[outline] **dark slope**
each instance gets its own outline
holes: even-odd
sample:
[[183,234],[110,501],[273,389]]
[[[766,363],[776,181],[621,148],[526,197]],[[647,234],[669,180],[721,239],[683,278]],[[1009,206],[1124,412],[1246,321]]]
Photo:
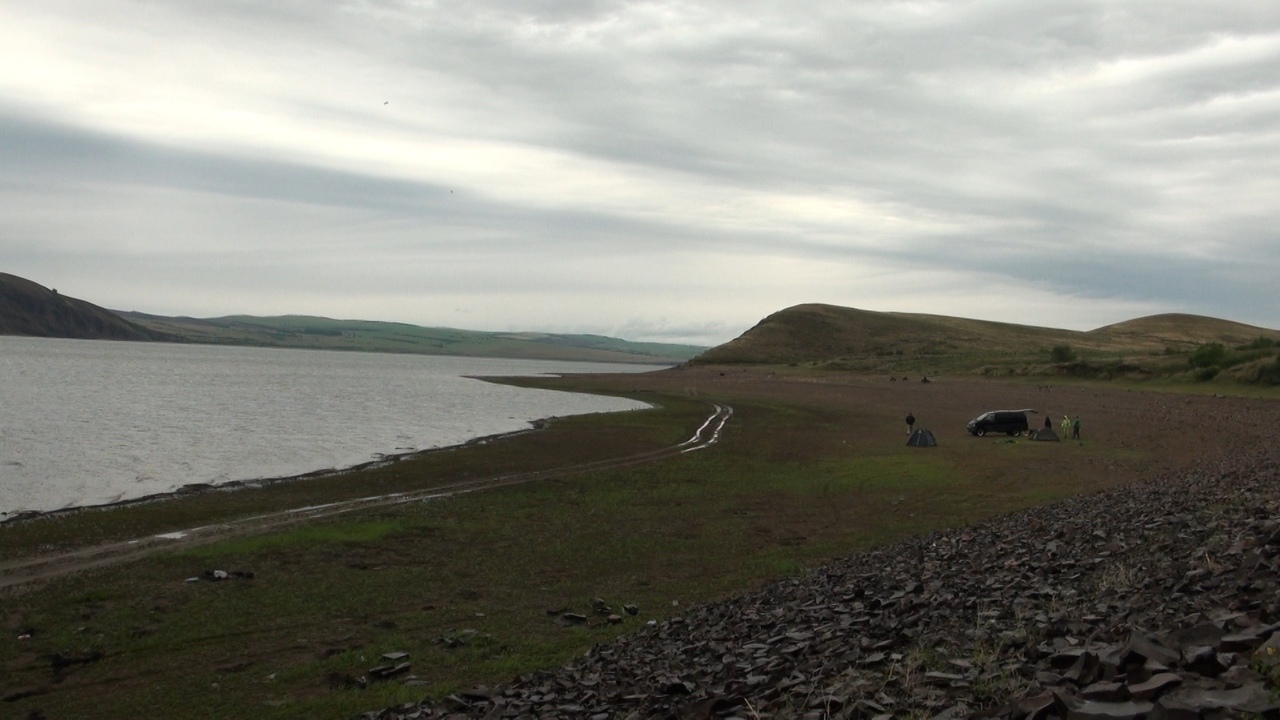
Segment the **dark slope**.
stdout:
[[0,273],[0,334],[45,337],[142,341],[171,340],[176,338],[141,327],[125,320],[105,309],[85,301],[65,296],[26,279],[6,273]]

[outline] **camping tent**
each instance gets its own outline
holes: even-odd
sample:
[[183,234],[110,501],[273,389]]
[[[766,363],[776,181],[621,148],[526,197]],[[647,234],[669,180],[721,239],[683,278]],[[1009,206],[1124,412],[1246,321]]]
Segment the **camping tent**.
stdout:
[[933,447],[937,445],[936,440],[932,432],[927,429],[921,428],[914,431],[909,438],[907,445],[918,447]]
[[1046,427],[1030,432],[1029,437],[1034,440],[1049,441],[1060,441],[1059,436],[1050,427]]

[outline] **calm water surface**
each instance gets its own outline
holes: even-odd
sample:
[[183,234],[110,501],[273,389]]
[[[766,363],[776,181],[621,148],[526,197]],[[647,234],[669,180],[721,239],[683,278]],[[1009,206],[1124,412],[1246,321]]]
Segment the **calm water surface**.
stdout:
[[457,444],[478,437],[528,428],[531,421],[545,417],[639,409],[647,406],[625,399],[501,386],[462,375],[526,375],[569,372],[634,372],[654,370],[657,366],[465,358],[322,351],[50,339],[0,336],[0,519],[17,512],[100,504],[171,491],[187,484],[284,477],[312,471],[353,466],[388,455]]

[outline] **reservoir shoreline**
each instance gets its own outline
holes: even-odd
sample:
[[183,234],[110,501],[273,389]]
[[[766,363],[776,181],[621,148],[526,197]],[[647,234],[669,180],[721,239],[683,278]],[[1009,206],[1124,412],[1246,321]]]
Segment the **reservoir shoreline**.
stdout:
[[646,372],[660,367],[300,350],[0,337],[0,519],[188,493],[206,487],[252,486],[354,468],[421,451],[444,448],[529,428],[540,419],[642,408],[646,405],[620,397],[558,391],[479,379],[565,374]]
[[319,469],[293,475],[245,480],[233,480],[222,483],[189,483],[171,491],[104,503],[73,506],[45,511],[20,511],[12,513],[0,511],[0,526],[12,523],[73,514],[88,511],[97,511],[144,505],[208,493],[250,491],[282,484],[361,472],[410,459],[487,444],[499,439],[514,437],[537,431],[555,418],[549,417],[530,422],[529,428],[477,437],[456,444],[397,453],[383,454],[378,458],[347,467]]

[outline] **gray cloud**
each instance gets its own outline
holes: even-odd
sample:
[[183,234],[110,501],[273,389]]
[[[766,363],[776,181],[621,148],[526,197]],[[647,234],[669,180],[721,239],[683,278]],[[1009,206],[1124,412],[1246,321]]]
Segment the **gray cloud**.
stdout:
[[[471,327],[625,333],[627,337],[722,342],[788,303],[817,301],[1083,328],[1155,311],[1199,312],[1275,327],[1279,308],[1271,286],[1280,266],[1275,197],[1280,196],[1280,8],[1271,2],[1174,3],[855,2],[805,7],[769,2],[470,2],[185,3],[180,6],[66,0],[38,8],[0,8],[0,53],[25,53],[0,75],[0,258],[6,269],[105,304],[183,314],[307,312]],[[996,307],[981,290],[996,281],[1022,298]]]

